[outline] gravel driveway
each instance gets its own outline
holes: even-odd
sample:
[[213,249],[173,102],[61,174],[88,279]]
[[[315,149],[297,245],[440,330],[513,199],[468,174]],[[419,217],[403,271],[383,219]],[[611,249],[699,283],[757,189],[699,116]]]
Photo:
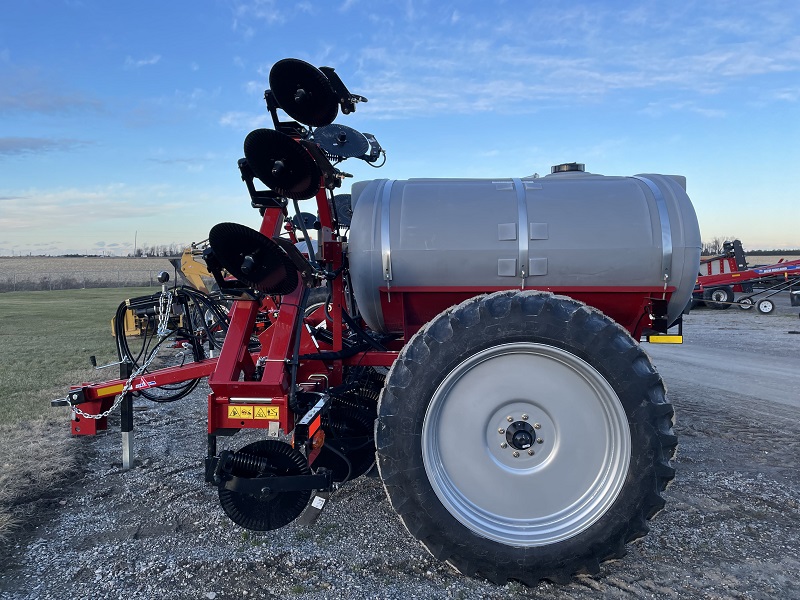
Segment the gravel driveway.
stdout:
[[[666,383],[677,414],[676,432],[680,438],[676,480],[666,493],[668,507],[653,521],[650,535],[630,547],[624,560],[604,565],[600,576],[581,578],[566,587],[545,583],[531,589],[512,583],[502,587],[461,576],[432,558],[408,535],[390,508],[378,479],[364,477],[337,490],[314,527],[294,525],[262,535],[233,526],[219,508],[216,490],[203,483],[202,461],[205,451],[206,388],[199,389],[188,399],[166,406],[142,404],[135,413],[137,469],[122,472],[118,421],[106,435],[70,441],[84,457],[85,471],[71,489],[57,491],[39,525],[12,546],[0,565],[0,599],[142,598],[301,598],[800,598],[800,472],[800,339],[798,309],[789,306],[788,297],[780,297],[772,316],[738,310],[698,310],[686,317],[684,346],[645,345]],[[238,448],[246,442],[242,434],[231,439]]]

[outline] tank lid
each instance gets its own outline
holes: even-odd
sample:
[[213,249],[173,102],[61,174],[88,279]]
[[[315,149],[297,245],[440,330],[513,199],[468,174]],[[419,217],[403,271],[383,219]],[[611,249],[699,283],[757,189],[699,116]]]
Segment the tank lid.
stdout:
[[571,162],[573,163],[564,163],[557,165],[551,167],[551,174],[567,172],[585,172],[585,164],[581,163]]

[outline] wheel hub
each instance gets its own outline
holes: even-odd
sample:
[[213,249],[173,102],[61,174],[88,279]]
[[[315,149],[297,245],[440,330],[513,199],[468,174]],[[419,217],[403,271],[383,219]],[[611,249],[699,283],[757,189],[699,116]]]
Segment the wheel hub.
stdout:
[[528,400],[510,402],[495,410],[489,421],[486,433],[486,447],[494,462],[503,468],[523,471],[534,468],[546,462],[555,444],[555,427],[547,412],[539,403]]
[[517,450],[527,450],[535,443],[535,435],[533,427],[528,423],[524,421],[516,421],[509,426],[506,432],[507,443]]

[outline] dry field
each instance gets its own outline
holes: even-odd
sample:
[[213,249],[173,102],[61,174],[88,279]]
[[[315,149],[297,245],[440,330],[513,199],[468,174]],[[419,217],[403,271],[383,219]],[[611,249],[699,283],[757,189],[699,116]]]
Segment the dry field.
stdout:
[[0,292],[9,291],[23,291],[104,287],[124,287],[157,285],[156,276],[161,270],[172,273],[173,269],[167,258],[131,258],[91,257],[83,258],[49,257],[0,257]]
[[769,265],[777,263],[782,259],[786,261],[790,261],[800,259],[800,255],[794,254],[774,254],[776,255],[748,256],[747,259],[748,265],[752,266],[759,265]]

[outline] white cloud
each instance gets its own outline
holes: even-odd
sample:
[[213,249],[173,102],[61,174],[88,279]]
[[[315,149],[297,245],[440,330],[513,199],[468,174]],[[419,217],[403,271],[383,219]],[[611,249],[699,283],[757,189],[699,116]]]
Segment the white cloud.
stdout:
[[53,151],[61,151],[68,150],[85,145],[89,142],[71,139],[42,138],[20,137],[0,137],[0,156],[8,156],[34,154]]
[[[731,18],[726,3],[710,1],[701,7],[679,4],[666,11],[653,2],[622,14],[617,9],[576,5],[565,11],[509,6],[498,8],[494,19],[481,21],[460,12],[442,7],[433,20],[434,6],[407,1],[397,8],[417,23],[381,28],[355,57],[358,74],[370,73],[361,86],[347,80],[348,85],[378,102],[384,117],[479,112],[488,108],[501,113],[531,112],[533,102],[575,103],[600,102],[605,96],[626,94],[626,101],[639,92],[678,94],[695,102],[682,108],[710,117],[724,116],[724,111],[702,106],[699,97],[741,89],[741,83],[750,78],[800,71],[800,40],[791,27],[800,20],[798,8],[784,11],[784,19],[775,18],[771,1],[750,3]],[[453,27],[437,28],[440,18],[451,21]]]
[[664,101],[662,102],[651,102],[644,108],[639,111],[642,114],[654,117],[661,117],[671,113],[682,112],[686,112],[696,114],[704,117],[717,119],[727,117],[728,111],[720,109],[702,107],[691,101]]
[[259,115],[243,112],[233,111],[223,114],[220,118],[219,123],[223,126],[239,130],[250,130],[258,128],[270,126],[272,121],[268,116],[263,114]]
[[134,59],[130,56],[127,56],[124,65],[126,69],[137,69],[142,67],[154,65],[158,63],[162,59],[161,55],[155,55],[151,56],[147,58],[139,59]]

